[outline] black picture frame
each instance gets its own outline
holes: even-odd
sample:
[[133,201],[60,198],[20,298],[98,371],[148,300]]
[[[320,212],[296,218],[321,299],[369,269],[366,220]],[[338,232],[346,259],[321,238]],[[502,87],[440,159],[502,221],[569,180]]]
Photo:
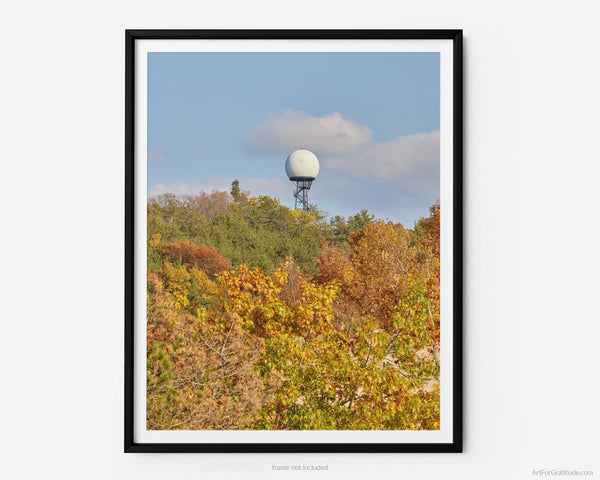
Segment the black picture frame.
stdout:
[[[266,452],[279,453],[394,453],[405,452],[458,453],[463,451],[463,310],[462,306],[463,288],[463,124],[463,30],[450,30],[125,30],[125,236],[124,349],[124,452],[135,452],[262,453]],[[452,392],[452,440],[447,443],[191,443],[139,443],[134,437],[134,336],[135,304],[134,300],[135,274],[135,182],[136,178],[135,157],[136,120],[135,87],[136,42],[142,40],[210,40],[215,39],[254,40],[258,39],[275,40],[297,39],[326,40],[445,40],[452,42],[452,138],[452,157],[453,245],[452,360],[453,387]]]

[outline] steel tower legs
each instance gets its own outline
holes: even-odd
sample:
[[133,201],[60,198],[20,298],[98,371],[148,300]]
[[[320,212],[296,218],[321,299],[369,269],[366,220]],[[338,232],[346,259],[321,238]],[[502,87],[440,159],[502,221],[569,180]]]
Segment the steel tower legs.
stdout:
[[311,188],[312,180],[295,180],[296,188],[294,192],[295,202],[295,209],[300,208],[305,211],[309,211],[308,192]]

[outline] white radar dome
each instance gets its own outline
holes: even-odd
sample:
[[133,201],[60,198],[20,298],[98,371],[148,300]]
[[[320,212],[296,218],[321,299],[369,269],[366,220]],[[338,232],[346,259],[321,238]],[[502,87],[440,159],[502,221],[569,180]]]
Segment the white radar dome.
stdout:
[[314,180],[319,172],[319,162],[315,154],[308,150],[304,149],[299,149],[292,152],[288,157],[285,164],[285,169],[289,179],[293,181],[298,180]]

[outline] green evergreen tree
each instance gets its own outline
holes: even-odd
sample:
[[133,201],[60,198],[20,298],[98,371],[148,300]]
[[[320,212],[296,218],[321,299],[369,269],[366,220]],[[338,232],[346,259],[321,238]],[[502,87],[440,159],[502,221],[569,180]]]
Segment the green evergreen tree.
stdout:
[[234,200],[234,201],[239,202],[241,196],[241,192],[239,182],[236,178],[232,183],[230,192]]

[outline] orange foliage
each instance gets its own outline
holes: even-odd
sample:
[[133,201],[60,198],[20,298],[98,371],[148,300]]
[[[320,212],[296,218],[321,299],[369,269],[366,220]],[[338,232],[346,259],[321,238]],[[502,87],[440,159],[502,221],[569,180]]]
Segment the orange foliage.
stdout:
[[440,240],[440,204],[438,200],[430,209],[430,216],[426,218],[422,218],[419,223],[424,230],[421,241],[422,245],[429,250],[434,255],[439,256]]
[[200,246],[188,241],[179,241],[171,243],[164,244],[163,250],[164,254],[168,256],[173,262],[180,262],[186,266],[196,266],[204,271],[213,277],[216,273],[232,268],[232,264],[230,260],[218,254],[215,248],[210,246]]
[[335,309],[338,320],[345,324],[350,324],[357,318],[367,317],[376,319],[382,327],[389,329],[395,309],[416,283],[423,285],[426,295],[431,306],[431,332],[435,339],[439,339],[439,283],[440,215],[439,202],[431,208],[431,215],[418,223],[418,234],[396,223],[379,221],[368,223],[361,229],[352,233],[349,240],[350,252],[323,242],[317,263],[319,270],[318,282],[338,282],[341,287],[341,294],[336,301]]
[[238,429],[247,427],[257,420],[259,411],[269,398],[269,390],[252,366],[262,356],[263,340],[243,330],[234,315],[223,315],[224,324],[218,325],[203,321],[187,311],[178,310],[157,274],[148,273],[147,382],[147,429],[152,430],[169,430]]
[[[319,275],[313,279],[289,258],[271,275],[243,264],[233,270],[231,262],[210,246],[200,246],[184,240],[162,246],[163,265],[148,273],[147,382],[147,428],[151,430],[262,429],[352,429],[439,430],[439,333],[440,215],[437,203],[428,218],[419,220],[413,231],[391,222],[372,221],[350,234],[348,251],[321,241],[321,252],[317,260]],[[149,238],[149,247],[160,253],[160,235]]]

